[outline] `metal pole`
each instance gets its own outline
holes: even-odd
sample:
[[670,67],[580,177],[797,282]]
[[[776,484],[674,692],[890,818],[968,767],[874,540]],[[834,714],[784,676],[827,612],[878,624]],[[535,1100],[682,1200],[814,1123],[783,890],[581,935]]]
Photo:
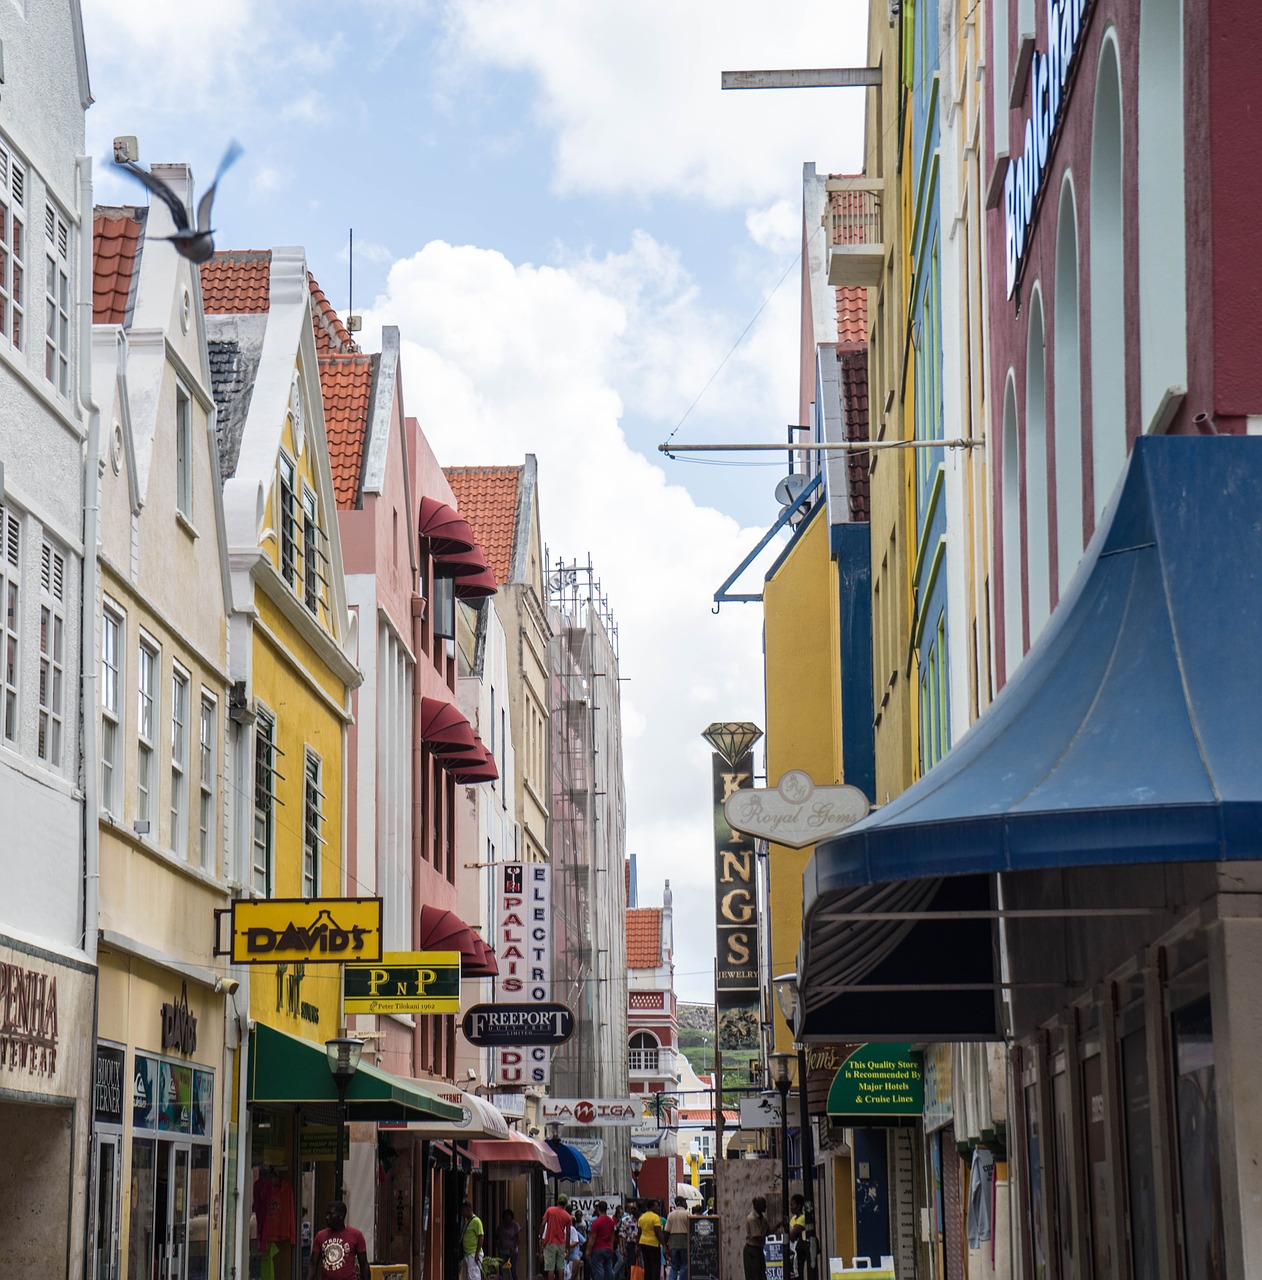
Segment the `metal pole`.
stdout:
[[347,1118],[346,1099],[347,1082],[339,1078],[337,1082],[338,1094],[338,1118],[334,1174],[335,1178],[334,1195],[335,1200],[344,1202],[344,1150],[346,1135],[346,1122]]
[[815,1242],[814,1179],[814,1155],[807,1088],[807,1056],[805,1046],[797,1045],[798,1061],[800,1141],[805,1221],[805,1237],[807,1245],[804,1280],[816,1280],[818,1272],[818,1251]]
[[682,452],[784,452],[814,451],[819,452],[864,452],[897,449],[971,448],[985,445],[982,438],[952,438],[946,439],[873,440],[833,442],[798,442],[787,446],[783,443],[662,443],[657,450],[669,456]]
[[[790,1193],[789,1189],[790,1171],[788,1140],[789,1129],[787,1112],[790,1083],[787,1077],[776,1081],[781,1103],[781,1168],[782,1186],[781,1190],[782,1216],[781,1232],[783,1239],[782,1267],[788,1268],[788,1243],[790,1208]],[[787,1276],[787,1270],[781,1273]]]

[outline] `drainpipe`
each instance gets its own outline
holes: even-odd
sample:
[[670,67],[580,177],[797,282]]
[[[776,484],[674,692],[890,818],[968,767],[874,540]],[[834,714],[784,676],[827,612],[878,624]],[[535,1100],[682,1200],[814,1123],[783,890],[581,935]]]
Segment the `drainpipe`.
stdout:
[[88,423],[84,473],[84,558],[81,612],[82,751],[84,775],[84,834],[83,947],[89,961],[96,964],[99,926],[99,795],[100,773],[98,736],[99,668],[96,653],[96,605],[100,576],[98,550],[100,516],[101,448],[100,412],[91,392],[93,198],[92,157],[80,155],[76,161],[79,179],[80,239],[80,264],[78,310],[79,332],[78,398]]

